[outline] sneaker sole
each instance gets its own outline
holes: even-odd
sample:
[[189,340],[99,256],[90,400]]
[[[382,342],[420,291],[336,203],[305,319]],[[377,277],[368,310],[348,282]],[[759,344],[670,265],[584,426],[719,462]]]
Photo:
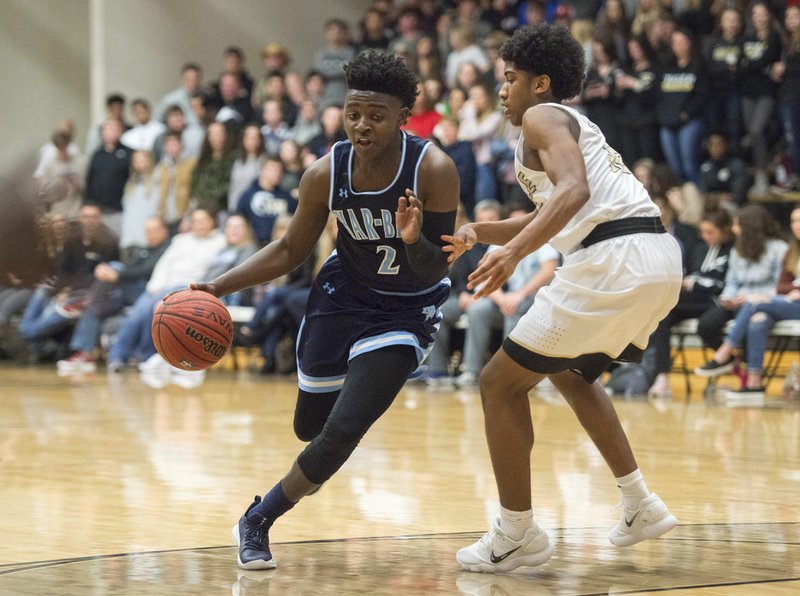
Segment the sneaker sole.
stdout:
[[[249,563],[243,563],[240,558],[237,552],[237,563],[240,568],[248,570],[256,570],[275,569],[277,565],[274,557],[267,561],[261,559],[248,562]],[[238,523],[233,526],[231,533],[237,548],[240,544],[239,526]]]
[[734,367],[734,363],[730,363],[719,367],[712,370],[704,370],[697,367],[694,371],[694,375],[702,377],[709,378],[723,375],[728,374],[733,371]]
[[671,513],[664,518],[656,523],[647,525],[635,534],[628,534],[617,537],[609,536],[609,541],[614,545],[620,547],[625,547],[634,545],[645,540],[657,538],[676,527],[678,523],[677,519]]
[[555,549],[554,543],[549,543],[545,549],[536,553],[529,555],[510,558],[497,564],[490,563],[468,564],[457,561],[460,567],[467,571],[483,573],[498,573],[511,571],[519,567],[534,567],[539,566],[547,562],[551,557]]

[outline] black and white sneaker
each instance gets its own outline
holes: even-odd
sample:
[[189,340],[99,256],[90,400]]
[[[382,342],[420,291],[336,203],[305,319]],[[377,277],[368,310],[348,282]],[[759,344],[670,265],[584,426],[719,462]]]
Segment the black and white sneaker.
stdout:
[[248,519],[248,514],[255,506],[261,502],[261,497],[256,496],[254,501],[248,508],[237,524],[232,528],[232,535],[238,547],[237,563],[240,568],[252,570],[259,569],[272,569],[277,567],[276,562],[269,549],[269,542],[268,531],[273,521],[266,517],[256,516],[252,519]]
[[703,377],[714,377],[729,373],[734,370],[735,363],[733,358],[730,358],[726,363],[720,363],[713,359],[708,361],[701,367],[695,368],[694,374]]

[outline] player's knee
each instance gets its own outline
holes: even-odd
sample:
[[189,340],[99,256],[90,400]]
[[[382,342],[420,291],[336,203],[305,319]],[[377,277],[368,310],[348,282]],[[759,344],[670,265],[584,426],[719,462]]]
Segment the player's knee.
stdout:
[[295,416],[293,427],[296,437],[303,442],[310,442],[320,434],[324,426],[324,421],[302,419],[297,416]]

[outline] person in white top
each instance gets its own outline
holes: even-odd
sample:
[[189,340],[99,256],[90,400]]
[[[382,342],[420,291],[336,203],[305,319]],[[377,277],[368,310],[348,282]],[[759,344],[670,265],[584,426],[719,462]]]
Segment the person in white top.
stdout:
[[469,287],[478,289],[474,297],[487,296],[502,286],[525,256],[548,243],[565,256],[551,284],[540,289],[533,304],[482,371],[480,381],[487,439],[500,499],[501,515],[483,539],[457,552],[458,565],[470,571],[499,572],[546,563],[554,550],[546,532],[532,520],[530,454],[534,440],[528,392],[547,376],[571,407],[606,461],[621,488],[623,515],[608,537],[614,545],[625,546],[666,533],[678,523],[658,496],[649,492],[614,408],[597,379],[614,360],[639,360],[652,332],[677,301],[682,277],[681,253],[677,242],[662,228],[658,209],[595,124],[561,102],[579,94],[584,74],[584,51],[564,27],[540,25],[518,29],[501,49],[506,79],[499,93],[503,110],[513,125],[523,127],[515,157],[517,180],[536,207],[532,215],[490,223],[469,223],[446,239],[450,263],[478,242],[501,245],[486,254],[469,278]]
[[131,110],[136,123],[132,128],[124,132],[120,140],[125,145],[138,152],[138,150],[152,152],[154,148],[156,138],[166,131],[166,126],[161,122],[151,119],[151,107],[149,102],[143,98],[135,98],[131,105]]

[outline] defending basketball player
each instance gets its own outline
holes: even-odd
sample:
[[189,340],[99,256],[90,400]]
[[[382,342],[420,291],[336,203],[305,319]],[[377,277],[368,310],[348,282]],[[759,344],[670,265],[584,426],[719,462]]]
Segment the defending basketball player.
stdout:
[[299,392],[294,423],[296,435],[309,443],[283,479],[262,499],[257,496],[232,531],[239,548],[237,564],[246,569],[267,569],[277,566],[269,548],[268,531],[276,519],[321,485],[343,465],[368,429],[386,410],[427,353],[441,317],[439,307],[448,296],[447,261],[441,237],[453,233],[459,194],[459,179],[454,163],[438,147],[401,131],[417,94],[417,79],[396,57],[365,51],[344,67],[348,88],[344,108],[344,125],[349,140],[335,144],[328,155],[315,162],[301,178],[298,208],[284,237],[268,245],[246,262],[209,283],[191,286],[220,296],[279,277],[300,266],[311,253],[332,212],[339,226],[335,252],[326,262],[314,283],[298,339]]
[[527,392],[547,375],[565,398],[611,469],[622,492],[623,515],[608,537],[616,546],[626,546],[666,533],[678,523],[658,496],[649,492],[613,406],[597,380],[613,360],[639,360],[651,333],[678,300],[682,271],[679,246],[660,224],[659,210],[594,123],[560,102],[579,94],[584,74],[583,50],[564,28],[545,25],[518,29],[502,48],[506,79],[499,93],[507,118],[523,130],[514,156],[517,179],[537,208],[532,215],[500,222],[467,224],[447,239],[451,262],[478,242],[502,245],[498,250],[487,253],[469,279],[478,299],[501,287],[523,257],[548,242],[566,257],[552,284],[540,290],[533,305],[481,373],[480,383],[487,439],[500,499],[501,515],[483,539],[457,552],[459,566],[471,571],[498,572],[545,563],[554,551],[547,534],[532,519],[530,458],[534,437]]

